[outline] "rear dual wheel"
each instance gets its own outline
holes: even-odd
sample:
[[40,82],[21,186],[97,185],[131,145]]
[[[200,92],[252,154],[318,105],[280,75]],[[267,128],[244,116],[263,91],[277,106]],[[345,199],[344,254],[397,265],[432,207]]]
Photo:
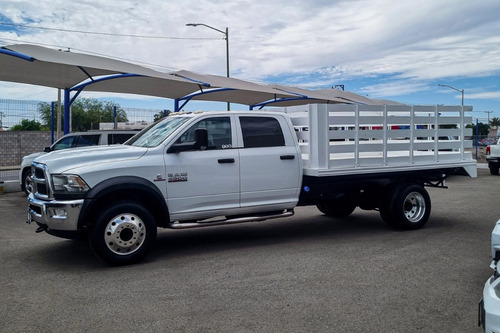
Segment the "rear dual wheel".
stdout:
[[431,206],[430,196],[423,186],[412,184],[402,184],[395,187],[392,192],[385,196],[380,208],[380,214],[383,220],[389,225],[396,228],[407,230],[412,230],[422,228],[427,222],[430,216]]

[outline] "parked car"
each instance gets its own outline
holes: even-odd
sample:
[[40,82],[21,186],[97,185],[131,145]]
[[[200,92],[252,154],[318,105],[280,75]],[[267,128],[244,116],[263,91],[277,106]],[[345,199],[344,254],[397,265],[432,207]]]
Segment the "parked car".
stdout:
[[490,266],[494,271],[492,276],[486,281],[483,291],[483,296],[479,304],[479,326],[483,326],[485,332],[500,332],[500,219],[496,224],[493,230],[491,240],[491,250],[493,259]]
[[28,195],[31,191],[32,187],[31,182],[31,164],[34,159],[39,156],[57,150],[80,147],[99,145],[121,144],[139,132],[138,131],[128,130],[111,130],[107,131],[95,131],[70,133],[62,137],[49,147],[45,147],[43,151],[31,154],[23,157],[19,174],[19,179],[22,190]]
[[483,146],[485,147],[491,145],[496,145],[497,143],[497,138],[487,138],[480,141],[479,142],[479,146]]
[[491,175],[497,175],[499,174],[500,166],[500,145],[495,142],[496,143],[487,146],[486,151],[486,158],[490,172]]

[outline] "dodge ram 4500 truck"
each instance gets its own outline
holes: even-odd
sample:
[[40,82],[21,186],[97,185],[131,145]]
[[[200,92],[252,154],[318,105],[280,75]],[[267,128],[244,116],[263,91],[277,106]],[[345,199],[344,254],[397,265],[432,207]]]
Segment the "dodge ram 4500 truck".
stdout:
[[[179,229],[264,220],[292,215],[297,205],[316,205],[323,214],[336,218],[348,216],[358,207],[368,210],[379,210],[383,220],[392,227],[404,229],[419,229],[428,221],[431,207],[430,197],[424,186],[444,187],[445,178],[454,174],[476,175],[476,162],[465,149],[472,144],[463,140],[468,131],[464,114],[470,107],[445,107],[342,105],[313,104],[308,106],[280,108],[273,112],[261,111],[176,114],[154,124],[120,146],[83,148],[53,152],[35,159],[32,166],[33,193],[29,195],[28,223],[37,222],[37,231],[68,238],[88,233],[90,246],[97,256],[111,265],[131,264],[142,259],[151,247],[157,234],[157,227]],[[457,140],[439,140],[450,135]]]

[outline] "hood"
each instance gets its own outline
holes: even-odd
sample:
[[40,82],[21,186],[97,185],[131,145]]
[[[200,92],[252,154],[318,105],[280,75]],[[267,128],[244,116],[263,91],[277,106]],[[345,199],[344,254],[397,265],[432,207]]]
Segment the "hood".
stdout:
[[23,159],[27,159],[32,160],[37,157],[41,155],[43,155],[47,153],[45,152],[41,151],[43,152],[37,152],[24,156]]
[[35,162],[46,164],[52,174],[59,173],[70,173],[72,169],[96,165],[96,164],[101,165],[112,162],[132,160],[138,159],[147,152],[146,148],[123,145],[114,145],[110,146],[93,146],[70,149],[63,149],[58,151],[54,151],[49,154],[42,155],[34,159]]

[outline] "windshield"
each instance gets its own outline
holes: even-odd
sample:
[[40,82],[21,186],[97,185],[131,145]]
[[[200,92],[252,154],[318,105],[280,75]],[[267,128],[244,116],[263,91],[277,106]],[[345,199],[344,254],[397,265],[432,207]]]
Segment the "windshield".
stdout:
[[124,144],[133,146],[142,147],[156,147],[161,143],[168,137],[180,126],[190,118],[186,117],[181,117],[178,116],[174,117],[168,117],[161,121],[152,125],[138,134],[133,137]]

